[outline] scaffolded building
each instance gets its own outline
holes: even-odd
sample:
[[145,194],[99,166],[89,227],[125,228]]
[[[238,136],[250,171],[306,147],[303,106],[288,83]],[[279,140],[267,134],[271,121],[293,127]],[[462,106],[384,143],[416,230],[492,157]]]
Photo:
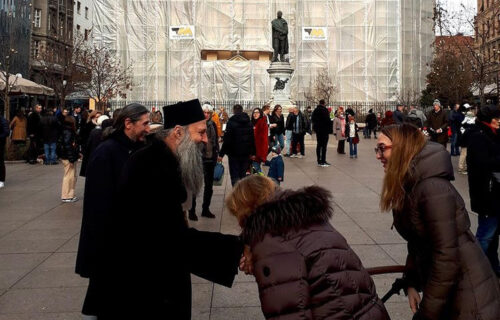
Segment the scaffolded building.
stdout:
[[[433,22],[434,0],[95,0],[93,37],[96,41],[114,49],[125,64],[133,63],[133,90],[127,95],[127,101],[140,101],[150,105],[162,105],[162,101],[186,100],[194,97],[215,102],[229,100],[267,100],[270,96],[269,77],[266,71],[270,64],[271,42],[271,21],[280,9],[288,23],[289,31],[290,62],[295,71],[292,81],[292,99],[302,101],[318,71],[326,69],[338,90],[335,101],[381,102],[394,101],[407,92],[420,92],[424,87],[434,39]],[[319,30],[321,36],[307,39],[304,32],[312,29]]]

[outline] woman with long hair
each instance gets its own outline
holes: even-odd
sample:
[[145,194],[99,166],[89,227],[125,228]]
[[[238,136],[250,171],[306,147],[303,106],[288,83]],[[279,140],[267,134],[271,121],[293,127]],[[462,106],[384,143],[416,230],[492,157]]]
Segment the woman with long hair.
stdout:
[[61,202],[75,202],[79,199],[75,195],[75,187],[77,179],[76,169],[77,163],[79,157],[78,146],[76,142],[76,123],[74,117],[67,115],[64,119],[60,144],[61,150],[59,156],[62,160],[64,170],[64,174],[62,183]]
[[236,216],[242,229],[241,237],[246,245],[245,254],[246,264],[252,265],[247,270],[253,272],[258,285],[262,311],[266,319],[347,319],[370,320],[388,320],[389,316],[383,305],[377,296],[374,283],[358,257],[341,234],[329,222],[333,214],[332,195],[328,190],[318,186],[311,186],[295,190],[281,190],[270,178],[253,175],[240,180],[235,186],[226,201],[226,205],[231,213]]
[[271,129],[271,137],[273,138],[274,144],[275,145],[279,144],[280,148],[283,149],[285,148],[284,140],[285,128],[284,116],[282,114],[282,109],[281,105],[278,104],[274,106],[270,119],[270,123],[272,124],[276,124],[276,126],[272,128]]
[[338,145],[337,152],[340,154],[345,154],[345,140],[346,138],[345,133],[346,121],[345,116],[344,109],[341,105],[336,113],[335,118],[333,124],[333,131],[337,141],[338,141]]
[[262,110],[259,108],[254,108],[252,112],[252,122],[254,130],[254,137],[256,154],[252,165],[257,172],[261,172],[261,163],[265,162],[267,157],[268,151],[268,126],[267,121],[263,114]]
[[[415,314],[413,319],[482,320],[497,320],[500,314],[500,290],[498,281],[487,259],[470,230],[470,220],[462,198],[450,181],[454,179],[451,161],[449,154],[442,145],[427,141],[423,133],[416,127],[410,124],[385,126],[379,136],[375,150],[377,159],[384,165],[385,173],[380,203],[382,211],[392,210],[395,226],[398,232],[408,243],[408,253],[404,275],[408,285],[407,290],[410,307]],[[423,298],[420,298],[419,291],[423,292]]]

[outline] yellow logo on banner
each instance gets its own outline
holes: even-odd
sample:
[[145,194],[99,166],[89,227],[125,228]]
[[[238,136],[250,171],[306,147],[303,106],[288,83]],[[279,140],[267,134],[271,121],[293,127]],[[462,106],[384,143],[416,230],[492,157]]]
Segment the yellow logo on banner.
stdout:
[[179,35],[191,36],[193,35],[192,32],[191,28],[187,27],[183,27],[185,28],[180,28],[177,33]]
[[311,37],[325,37],[325,35],[323,31],[323,29],[312,29],[311,33],[310,34]]

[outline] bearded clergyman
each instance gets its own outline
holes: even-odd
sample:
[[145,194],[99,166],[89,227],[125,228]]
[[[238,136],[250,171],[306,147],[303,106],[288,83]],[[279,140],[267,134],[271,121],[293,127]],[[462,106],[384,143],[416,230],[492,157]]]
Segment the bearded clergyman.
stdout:
[[202,144],[207,142],[206,121],[198,99],[164,107],[164,127],[148,146],[134,153],[124,167],[119,189],[119,205],[113,213],[114,239],[108,246],[108,260],[100,279],[103,288],[100,295],[100,314],[97,319],[191,319],[191,273],[224,286],[230,287],[237,273],[243,246],[238,237],[216,233],[198,231],[188,226],[183,203],[191,203],[192,195],[197,195],[203,185]]

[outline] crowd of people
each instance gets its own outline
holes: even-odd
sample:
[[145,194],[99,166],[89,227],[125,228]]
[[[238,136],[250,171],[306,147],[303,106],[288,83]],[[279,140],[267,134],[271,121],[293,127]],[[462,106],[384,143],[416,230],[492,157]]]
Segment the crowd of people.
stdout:
[[[143,105],[132,103],[108,116],[94,110],[89,113],[80,109],[42,112],[39,105],[26,118],[21,112],[9,123],[0,117],[0,148],[3,138],[11,134],[12,143],[19,144],[29,138],[28,163],[36,163],[43,144],[44,165],[63,163],[64,171],[61,196],[63,202],[75,202],[76,165],[81,157],[80,175],[85,177],[82,223],[75,272],[90,280],[82,311],[85,319],[152,318],[191,319],[191,273],[230,288],[239,270],[254,275],[258,285],[262,311],[266,319],[390,319],[387,311],[377,295],[373,281],[360,260],[344,238],[330,222],[333,212],[332,194],[321,186],[310,186],[295,191],[279,188],[285,177],[284,157],[301,158],[305,156],[305,134],[315,134],[317,164],[321,167],[332,166],[326,159],[330,134],[336,135],[338,154],[345,154],[345,140],[349,145],[350,159],[356,159],[361,130],[365,139],[377,138],[375,153],[385,172],[380,200],[381,211],[392,211],[394,228],[409,244],[404,274],[405,290],[414,319],[495,320],[500,316],[499,214],[500,176],[500,110],[495,105],[478,108],[458,104],[447,112],[437,99],[427,114],[414,106],[399,106],[383,115],[370,109],[363,124],[357,122],[355,109],[340,107],[332,111],[322,99],[314,110],[291,107],[285,120],[281,105],[254,108],[249,115],[241,105],[234,105],[231,118],[224,109],[193,100],[164,107],[162,112],[151,112]],[[227,155],[232,189],[225,201],[226,207],[237,219],[242,231],[240,237],[196,230],[187,221],[197,221],[196,196],[203,194],[201,217],[211,219],[216,217],[210,210],[215,168]],[[458,173],[467,174],[472,211],[478,214],[478,228],[474,237],[464,201],[451,182],[454,178],[453,156],[458,156]],[[152,192],[159,195],[159,201],[149,201]],[[268,166],[267,177],[263,166]]]

